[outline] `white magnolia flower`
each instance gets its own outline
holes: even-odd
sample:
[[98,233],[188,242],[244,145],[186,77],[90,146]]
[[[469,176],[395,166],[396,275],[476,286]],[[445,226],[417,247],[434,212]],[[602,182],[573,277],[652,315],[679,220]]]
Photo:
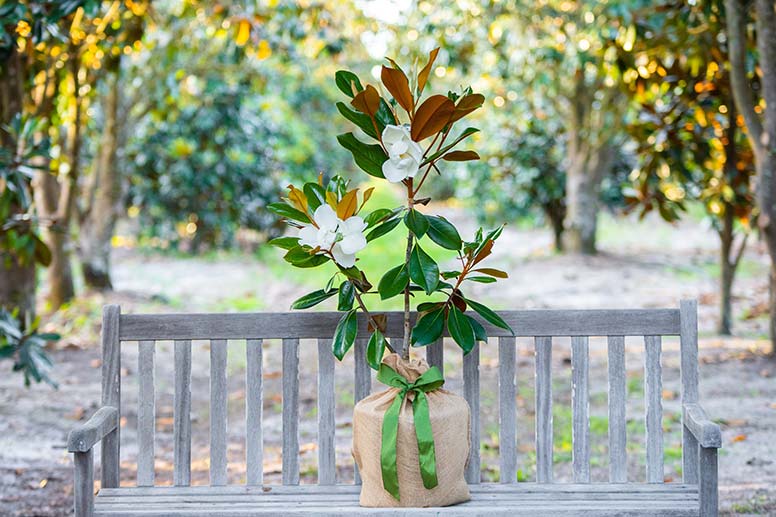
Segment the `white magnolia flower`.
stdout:
[[327,204],[323,204],[315,210],[313,218],[317,228],[311,224],[303,227],[299,232],[300,244],[320,248],[319,254],[331,252],[336,262],[343,267],[348,268],[355,265],[355,254],[366,247],[367,243],[363,233],[367,226],[361,217],[353,216],[343,221],[338,218],[334,210]]
[[389,159],[382,164],[382,171],[386,179],[391,182],[396,183],[408,178],[413,178],[418,172],[423,156],[423,151],[419,144],[411,139],[409,128],[405,126],[387,125],[384,130],[382,136],[382,141],[389,155]]

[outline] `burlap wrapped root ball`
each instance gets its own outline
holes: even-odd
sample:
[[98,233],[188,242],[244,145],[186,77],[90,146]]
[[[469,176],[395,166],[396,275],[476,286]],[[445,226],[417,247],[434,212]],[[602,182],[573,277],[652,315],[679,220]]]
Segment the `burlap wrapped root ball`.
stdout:
[[[405,397],[400,408],[398,432],[396,446],[396,460],[399,485],[399,501],[383,487],[381,464],[381,441],[384,416],[400,391],[396,388],[389,388],[361,400],[354,408],[353,425],[353,455],[362,479],[360,505],[366,507],[426,507],[447,506],[470,500],[470,493],[464,475],[470,447],[470,409],[465,399],[444,389],[438,389],[426,393],[433,436],[438,486],[430,489],[424,487],[419,465],[418,443],[415,431],[412,402],[415,394],[411,392]],[[382,361],[410,382],[414,382],[430,368],[424,360],[404,361],[398,354],[390,354]]]

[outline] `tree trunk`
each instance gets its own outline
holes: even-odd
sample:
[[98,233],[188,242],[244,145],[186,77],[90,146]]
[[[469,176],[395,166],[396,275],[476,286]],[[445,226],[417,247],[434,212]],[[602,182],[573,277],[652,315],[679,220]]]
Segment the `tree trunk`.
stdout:
[[733,228],[733,215],[729,207],[728,206],[723,219],[723,228],[719,231],[720,239],[720,269],[721,273],[720,278],[720,318],[717,332],[721,335],[731,335],[732,325],[731,321],[732,319],[731,297],[732,287],[735,271],[734,265],[731,261],[731,254],[733,246],[734,235]]
[[[5,307],[10,310],[18,307],[20,320],[24,323],[34,318],[35,313],[36,266],[33,259],[22,264],[15,255],[7,250],[1,250],[3,255],[0,261],[0,307]],[[22,110],[23,80],[24,72],[23,63],[14,44],[9,56],[0,69],[0,123],[5,124],[11,121]],[[0,131],[0,145],[6,148],[13,145],[6,132]]]
[[599,188],[602,175],[610,163],[610,150],[607,146],[594,150],[587,142],[581,142],[576,146],[569,146],[569,164],[567,169],[566,190],[566,212],[564,224],[564,251],[591,255],[596,253],[596,242],[597,220],[599,208]]
[[565,209],[562,202],[557,203],[552,203],[545,206],[545,214],[549,221],[550,221],[553,233],[555,251],[561,254],[564,250],[564,245],[563,241]]
[[81,223],[79,245],[79,255],[81,260],[84,279],[88,287],[101,291],[113,289],[110,271],[111,242],[119,212],[122,188],[121,176],[116,166],[116,155],[118,140],[117,122],[120,84],[120,62],[118,58],[109,63],[108,88],[104,103],[104,124],[98,154],[90,184],[88,206]]

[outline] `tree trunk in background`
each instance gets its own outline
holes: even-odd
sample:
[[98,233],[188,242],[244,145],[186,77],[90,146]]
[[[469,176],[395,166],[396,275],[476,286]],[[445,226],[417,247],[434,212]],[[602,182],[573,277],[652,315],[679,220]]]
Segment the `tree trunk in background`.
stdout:
[[554,245],[556,253],[562,253],[564,250],[563,238],[564,228],[565,208],[562,202],[547,204],[544,209],[544,211],[546,216],[550,222],[552,228],[554,240]]
[[597,220],[599,205],[599,187],[604,170],[610,166],[610,149],[606,147],[595,149],[585,142],[578,142],[577,145],[569,145],[569,164],[567,168],[566,191],[566,214],[564,224],[564,251],[591,255],[596,253],[596,242]]
[[[0,306],[10,309],[19,308],[19,317],[23,323],[34,318],[35,312],[36,267],[34,262],[20,264],[16,257],[3,251],[0,263]],[[4,124],[10,122],[16,114],[20,113],[22,109],[21,105],[23,92],[22,84],[24,72],[22,62],[19,55],[14,46],[9,57],[0,69],[0,122]],[[0,144],[4,147],[12,145],[6,134],[0,130]]]
[[91,288],[98,290],[112,290],[110,270],[111,241],[119,211],[122,190],[121,177],[117,169],[116,156],[118,137],[117,117],[119,100],[120,61],[117,57],[108,63],[108,88],[103,107],[105,120],[97,158],[88,191],[87,209],[82,218],[80,232],[79,251],[85,283]]
[[758,224],[765,241],[771,259],[770,286],[770,310],[771,356],[776,358],[776,11],[772,0],[756,0],[754,17],[756,24],[758,62],[761,72],[760,89],[766,104],[762,120],[754,109],[756,103],[747,73],[747,35],[746,28],[749,4],[740,0],[724,0],[728,33],[727,35],[731,68],[731,80],[736,106],[743,116],[747,127],[747,132],[755,157],[757,183],[755,188],[759,209]]
[[731,254],[733,247],[734,236],[733,227],[733,215],[729,209],[724,213],[723,226],[719,233],[720,237],[720,269],[721,273],[720,278],[720,318],[718,328],[718,333],[722,335],[731,335],[732,327],[732,316],[731,299],[732,287],[735,271],[735,266],[731,261]]

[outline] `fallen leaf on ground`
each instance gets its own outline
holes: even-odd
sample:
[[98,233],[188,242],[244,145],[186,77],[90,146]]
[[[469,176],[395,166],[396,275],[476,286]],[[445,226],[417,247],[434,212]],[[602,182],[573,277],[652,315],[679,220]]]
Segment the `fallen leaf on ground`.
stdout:
[[94,368],[98,368],[101,367],[101,359],[94,359],[90,361],[90,367]]
[[747,435],[743,434],[738,434],[740,435],[736,435],[732,440],[734,443],[737,442],[741,442],[746,440],[747,439]]

